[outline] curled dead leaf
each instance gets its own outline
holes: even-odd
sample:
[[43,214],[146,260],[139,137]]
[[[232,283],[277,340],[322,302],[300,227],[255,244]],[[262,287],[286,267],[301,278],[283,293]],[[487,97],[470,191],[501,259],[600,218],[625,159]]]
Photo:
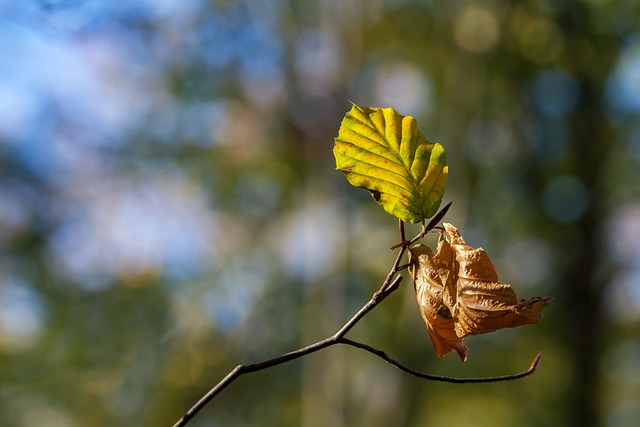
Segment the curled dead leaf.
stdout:
[[496,270],[490,258],[482,248],[475,248],[468,246],[456,228],[448,223],[443,223],[443,231],[435,257],[429,248],[423,245],[416,245],[410,249],[410,264],[409,271],[413,279],[418,303],[436,352],[441,357],[455,350],[464,362],[467,349],[462,340],[465,336],[494,332],[499,329],[539,323],[542,318],[542,309],[552,301],[550,297],[537,297],[519,300],[511,287],[507,284],[499,283]]
[[463,361],[465,361],[467,348],[463,343],[462,338],[458,337],[455,331],[455,325],[450,306],[443,301],[452,299],[451,287],[444,286],[450,279],[450,271],[446,268],[439,266],[441,259],[434,258],[430,249],[423,245],[416,245],[410,249],[410,264],[409,271],[414,280],[414,286],[418,303],[422,317],[426,324],[430,338],[437,354],[441,357],[455,350]]

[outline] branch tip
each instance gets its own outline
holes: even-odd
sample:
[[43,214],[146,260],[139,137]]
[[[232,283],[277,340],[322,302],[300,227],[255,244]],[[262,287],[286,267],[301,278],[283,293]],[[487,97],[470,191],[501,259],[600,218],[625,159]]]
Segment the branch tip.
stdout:
[[425,228],[427,232],[434,228],[445,216],[450,208],[452,204],[452,202],[450,202],[442,208],[431,220]]
[[528,371],[529,371],[532,373],[536,370],[541,360],[542,356],[542,352],[539,352],[532,362],[532,363]]

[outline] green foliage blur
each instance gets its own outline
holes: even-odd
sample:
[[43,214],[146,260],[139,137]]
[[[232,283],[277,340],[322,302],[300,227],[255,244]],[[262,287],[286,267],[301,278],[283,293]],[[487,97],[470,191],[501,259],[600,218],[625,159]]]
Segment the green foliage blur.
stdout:
[[352,188],[334,167],[333,140],[350,101],[365,106],[391,107],[417,119],[426,138],[445,146],[450,174],[443,204],[454,201],[446,220],[457,225],[470,245],[486,248],[504,281],[521,296],[553,295],[541,324],[465,339],[471,349],[465,365],[453,354],[439,360],[432,349],[409,281],[351,331],[348,336],[375,345],[416,370],[459,377],[503,375],[524,370],[539,350],[545,352],[537,374],[511,383],[468,385],[440,384],[408,377],[371,355],[352,348],[333,347],[291,363],[238,379],[191,422],[190,426],[371,426],[635,426],[640,414],[640,4],[629,0],[416,1],[358,0],[326,1],[210,0],[109,2],[52,0],[0,3],[0,340],[0,426],[169,426],[237,364],[262,361],[334,333],[379,287],[395,256],[388,248],[399,241],[395,219],[378,207],[364,190]]

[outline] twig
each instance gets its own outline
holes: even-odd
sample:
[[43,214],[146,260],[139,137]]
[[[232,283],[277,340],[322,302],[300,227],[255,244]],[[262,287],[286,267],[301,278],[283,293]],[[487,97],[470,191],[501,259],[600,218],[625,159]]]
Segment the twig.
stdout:
[[[216,396],[241,375],[258,371],[285,363],[336,344],[340,343],[346,333],[370,311],[378,304],[399,287],[402,276],[394,276],[390,274],[378,291],[374,293],[372,297],[340,330],[330,337],[286,354],[259,363],[247,365],[238,365],[221,381],[198,401],[173,427],[180,427],[184,426],[203,408]],[[394,270],[402,257],[398,256],[394,265]]]
[[485,383],[507,381],[515,380],[526,377],[534,373],[542,357],[542,353],[539,353],[533,360],[528,370],[516,374],[492,377],[470,378],[460,378],[434,375],[421,372],[415,370],[407,367],[389,356],[383,351],[362,343],[342,337],[339,341],[339,343],[362,349],[371,353],[381,358],[393,366],[410,375],[427,380],[451,383]]
[[423,229],[421,232],[408,241],[405,238],[403,222],[399,220],[400,226],[401,242],[392,246],[390,249],[395,249],[399,247],[405,247],[409,246],[425,236],[428,232],[436,228],[438,223],[442,220],[448,211],[452,204],[452,202],[450,202],[442,208],[431,220]]
[[528,370],[519,374],[497,377],[475,378],[455,378],[432,375],[423,373],[404,366],[390,357],[383,351],[362,343],[345,338],[346,334],[369,312],[398,288],[403,277],[397,274],[407,266],[400,263],[408,247],[435,227],[445,215],[451,204],[450,202],[439,212],[421,232],[409,241],[405,239],[404,223],[399,220],[399,229],[402,243],[395,246],[400,248],[391,269],[380,287],[363,307],[332,336],[299,349],[262,362],[248,365],[238,365],[224,378],[198,401],[173,427],[183,427],[215,397],[240,376],[246,374],[262,370],[291,361],[312,353],[337,344],[343,344],[362,349],[376,355],[397,368],[411,375],[428,380],[455,383],[479,383],[514,380],[533,374],[540,360],[541,354],[536,357]]

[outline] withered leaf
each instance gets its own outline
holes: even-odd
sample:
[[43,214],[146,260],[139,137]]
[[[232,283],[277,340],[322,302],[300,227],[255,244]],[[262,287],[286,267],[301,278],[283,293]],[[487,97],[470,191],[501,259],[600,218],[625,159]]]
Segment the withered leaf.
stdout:
[[473,248],[467,245],[457,229],[449,223],[443,223],[443,230],[436,255],[423,245],[416,245],[410,249],[410,273],[413,277],[417,300],[437,354],[441,357],[454,350],[458,353],[462,360],[466,360],[466,347],[461,339],[466,336],[493,332],[499,329],[537,323],[542,319],[542,309],[552,301],[550,297],[537,297],[519,300],[511,287],[507,284],[499,283],[496,270],[490,258],[482,248]]
[[410,249],[410,264],[409,271],[414,280],[416,295],[421,314],[426,324],[430,338],[437,354],[441,357],[454,350],[458,353],[461,359],[465,362],[467,348],[463,343],[463,339],[456,335],[454,321],[449,306],[443,301],[455,298],[450,286],[445,286],[450,280],[450,271],[438,266],[440,259],[434,258],[430,249],[423,245],[416,245]]

